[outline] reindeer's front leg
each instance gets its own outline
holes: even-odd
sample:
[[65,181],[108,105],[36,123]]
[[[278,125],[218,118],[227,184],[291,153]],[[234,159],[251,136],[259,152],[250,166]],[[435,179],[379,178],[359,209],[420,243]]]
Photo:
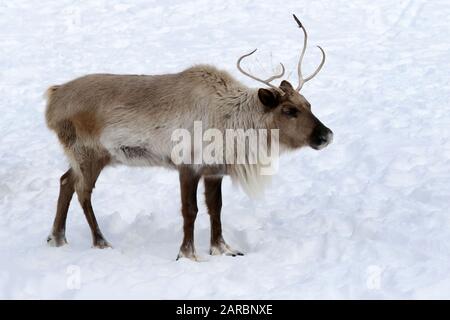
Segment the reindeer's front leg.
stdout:
[[222,197],[221,189],[222,177],[204,177],[205,195],[208,212],[210,216],[211,226],[211,242],[210,255],[219,255],[224,254],[233,256],[240,255],[244,255],[241,252],[233,249],[224,241],[222,234],[221,219]]
[[197,203],[197,188],[200,176],[190,168],[186,167],[182,167],[179,171],[179,175],[181,192],[182,213],[184,221],[184,237],[177,259],[184,257],[197,261],[199,260],[195,252],[194,241],[194,225],[198,210]]

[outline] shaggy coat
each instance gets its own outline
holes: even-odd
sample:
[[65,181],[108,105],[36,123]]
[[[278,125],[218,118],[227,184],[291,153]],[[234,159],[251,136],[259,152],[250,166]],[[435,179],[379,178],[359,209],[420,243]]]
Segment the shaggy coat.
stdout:
[[171,154],[174,144],[171,138],[173,131],[180,128],[186,129],[193,134],[194,122],[201,121],[204,130],[214,128],[223,132],[227,129],[280,129],[280,149],[293,149],[308,145],[319,150],[331,141],[331,132],[312,114],[309,102],[284,80],[278,90],[249,88],[232,78],[228,73],[206,65],[198,65],[176,74],[158,75],[123,75],[97,74],[85,76],[64,84],[50,87],[47,91],[46,119],[48,127],[56,133],[70,162],[70,169],[62,176],[56,216],[52,232],[48,239],[49,243],[58,246],[65,244],[65,224],[67,212],[73,193],[76,192],[92,232],[94,245],[101,248],[109,246],[98,227],[91,203],[91,194],[101,170],[108,165],[121,164],[135,166],[160,166],[178,170],[180,174],[182,209],[184,220],[184,237],[179,256],[197,259],[193,243],[193,228],[197,210],[196,194],[198,181],[204,176],[206,201],[211,219],[211,254],[242,254],[230,248],[223,239],[220,220],[222,175],[229,175],[249,192],[262,185],[263,178],[255,166],[222,164],[216,165],[195,164],[189,165],[177,165],[172,161]]

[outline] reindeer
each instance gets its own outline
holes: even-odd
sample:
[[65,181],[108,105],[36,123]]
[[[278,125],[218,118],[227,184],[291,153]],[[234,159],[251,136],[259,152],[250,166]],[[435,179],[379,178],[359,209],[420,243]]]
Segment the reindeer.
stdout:
[[85,76],[61,85],[51,86],[46,93],[47,98],[46,119],[48,127],[56,133],[70,164],[70,168],[60,177],[60,188],[53,228],[47,240],[48,244],[59,247],[66,244],[65,230],[67,213],[73,194],[76,193],[92,233],[93,246],[99,248],[110,247],[99,228],[91,203],[91,195],[100,172],[107,166],[121,164],[132,166],[158,166],[178,170],[181,193],[181,210],[184,221],[184,236],[177,259],[183,257],[198,261],[194,246],[194,224],[197,214],[197,186],[202,177],[204,182],[206,203],[211,223],[210,255],[244,255],[239,251],[231,248],[222,237],[221,214],[222,202],[221,187],[223,176],[228,175],[244,185],[258,174],[247,166],[230,165],[176,164],[171,157],[171,133],[178,128],[192,129],[194,121],[202,121],[205,127],[223,130],[227,128],[259,128],[279,130],[279,144],[284,149],[298,149],[307,145],[318,150],[324,148],[332,141],[333,133],[314,116],[309,102],[299,93],[303,85],[317,75],[325,61],[325,51],[319,46],[323,58],[316,70],[309,77],[303,78],[301,67],[307,44],[307,32],[295,15],[293,16],[304,35],[304,39],[297,70],[300,84],[295,88],[284,79],[278,87],[270,82],[283,77],[285,70],[283,63],[281,72],[265,80],[252,75],[241,68],[241,60],[253,54],[256,50],[242,56],[237,61],[237,69],[247,76],[269,87],[253,89],[243,85],[226,72],[209,65],[198,65],[175,74],[153,75],[128,75],[94,74]]

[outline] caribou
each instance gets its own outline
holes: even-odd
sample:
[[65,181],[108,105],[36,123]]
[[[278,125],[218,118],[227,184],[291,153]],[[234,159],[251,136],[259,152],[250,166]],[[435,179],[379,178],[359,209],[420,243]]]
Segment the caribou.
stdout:
[[[304,84],[316,76],[324,64],[326,56],[324,50],[319,46],[322,56],[320,64],[311,75],[304,77],[302,73],[302,63],[307,46],[308,35],[304,26],[294,14],[294,19],[303,33],[303,44],[297,69],[299,82],[296,88],[284,79],[278,87],[271,82],[284,76],[285,68],[281,63],[281,72],[267,79],[257,77],[244,70],[241,65],[243,59],[255,53],[257,49],[237,59],[237,69],[246,76],[266,86],[265,88],[250,88],[235,79],[228,73],[209,65],[197,65],[175,74],[152,75],[130,75],[96,74],[87,75],[63,84],[50,87],[47,91],[46,123],[56,134],[71,167],[60,177],[60,187],[53,227],[47,241],[51,246],[61,246],[67,243],[65,234],[67,214],[72,197],[76,193],[92,234],[93,246],[99,248],[111,247],[102,233],[96,219],[91,202],[91,195],[100,173],[105,167],[121,164],[131,166],[158,166],[178,170],[179,177],[184,234],[178,257],[198,260],[194,245],[194,225],[198,211],[197,202],[197,186],[203,178],[206,204],[211,224],[210,255],[243,255],[241,251],[231,248],[223,238],[221,220],[222,198],[221,188],[223,177],[227,175],[249,190],[259,184],[260,173],[253,169],[255,165],[237,164],[176,163],[171,155],[174,143],[171,138],[172,132],[180,127],[192,132],[194,122],[201,121],[204,128],[214,128],[222,132],[227,129],[258,129],[277,130],[279,134],[277,142],[282,150],[292,150],[307,146],[319,150],[332,143],[333,133],[312,112],[310,104],[300,92]],[[269,136],[268,143],[276,143]]]

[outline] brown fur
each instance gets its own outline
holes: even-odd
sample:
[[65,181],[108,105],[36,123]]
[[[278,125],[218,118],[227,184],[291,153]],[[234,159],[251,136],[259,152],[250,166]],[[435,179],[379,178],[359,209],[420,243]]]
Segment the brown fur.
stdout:
[[96,113],[91,111],[84,111],[77,113],[71,117],[71,120],[77,129],[78,135],[84,135],[98,137],[101,132],[102,126],[100,122],[97,118]]

